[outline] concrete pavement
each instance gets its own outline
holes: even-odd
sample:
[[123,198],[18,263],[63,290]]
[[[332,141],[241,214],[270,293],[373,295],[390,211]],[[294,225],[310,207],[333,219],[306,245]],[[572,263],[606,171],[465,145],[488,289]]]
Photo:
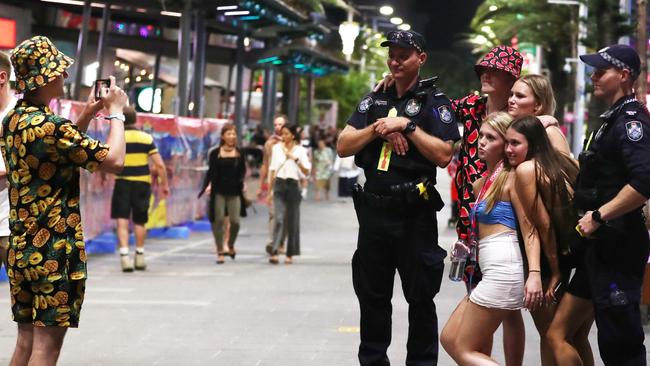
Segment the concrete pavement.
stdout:
[[[291,265],[270,265],[264,252],[267,235],[267,212],[264,206],[256,204],[257,212],[243,219],[236,260],[216,266],[213,240],[208,233],[194,233],[189,240],[147,240],[148,271],[123,274],[120,270],[117,255],[95,255],[89,259],[89,279],[80,328],[69,330],[59,365],[187,365],[262,366],[355,365],[358,342],[358,304],[352,288],[350,261],[356,243],[357,223],[351,202],[338,200],[318,203],[308,200],[302,204],[302,255]],[[393,365],[404,365],[407,328],[407,305],[396,277],[393,322],[393,340],[389,355]],[[15,340],[15,325],[10,319],[8,295],[0,298],[0,364],[8,364]],[[464,293],[463,286],[445,279],[436,300],[440,329]],[[539,365],[538,337],[528,313],[524,313],[527,330],[525,365]],[[455,239],[454,231],[445,227],[449,212],[447,206],[439,216],[440,242],[445,249]],[[449,177],[440,170],[440,192],[448,198]],[[503,362],[500,331],[495,338],[494,356]],[[439,365],[454,365],[441,348]],[[594,328],[590,338],[598,359]],[[0,294],[9,294],[5,283],[0,286]]]

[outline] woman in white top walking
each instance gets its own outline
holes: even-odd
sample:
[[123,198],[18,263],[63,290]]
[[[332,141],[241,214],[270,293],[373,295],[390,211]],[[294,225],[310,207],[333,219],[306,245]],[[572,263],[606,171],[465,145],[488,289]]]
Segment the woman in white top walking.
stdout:
[[281,131],[281,138],[282,142],[273,146],[270,167],[269,167],[271,179],[270,184],[273,202],[276,210],[276,220],[273,232],[272,252],[269,262],[273,264],[278,264],[278,248],[282,239],[283,232],[287,232],[287,243],[285,264],[291,264],[293,255],[300,255],[300,242],[299,238],[300,220],[299,206],[302,198],[299,185],[300,174],[309,175],[311,164],[306,149],[300,145],[300,137],[297,126],[293,124],[286,124]]

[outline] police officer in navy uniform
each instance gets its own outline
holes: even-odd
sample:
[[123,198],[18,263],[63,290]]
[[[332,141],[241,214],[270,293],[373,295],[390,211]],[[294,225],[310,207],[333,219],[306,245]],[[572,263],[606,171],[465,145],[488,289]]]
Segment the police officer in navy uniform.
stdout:
[[435,187],[436,167],[445,167],[453,157],[452,144],[461,138],[452,112],[449,99],[433,85],[433,79],[421,80],[418,71],[427,59],[424,38],[414,31],[392,31],[381,45],[390,49],[387,64],[396,83],[384,92],[371,92],[362,99],[339,138],[337,148],[340,157],[355,155],[355,163],[363,169],[367,179],[364,187],[357,186],[353,195],[359,226],[358,245],[352,260],[353,284],[360,306],[360,330],[361,342],[358,356],[361,365],[390,365],[386,352],[391,340],[391,303],[395,271],[399,271],[403,291],[409,306],[409,326],[406,365],[436,365],[438,356],[438,334],[436,310],[433,299],[439,290],[443,272],[445,251],[439,247],[436,214],[444,205]]
[[600,355],[606,365],[646,365],[646,353],[639,306],[643,275],[650,248],[650,240],[645,226],[642,208],[650,196],[650,115],[645,107],[634,98],[633,85],[640,72],[640,61],[635,49],[625,45],[612,45],[592,54],[580,56],[581,60],[595,69],[591,77],[594,87],[594,96],[606,102],[611,107],[601,116],[602,124],[587,137],[583,151],[580,156],[580,170],[574,198],[576,208],[583,214],[576,228],[583,239],[586,275],[583,284],[592,297],[597,327]]

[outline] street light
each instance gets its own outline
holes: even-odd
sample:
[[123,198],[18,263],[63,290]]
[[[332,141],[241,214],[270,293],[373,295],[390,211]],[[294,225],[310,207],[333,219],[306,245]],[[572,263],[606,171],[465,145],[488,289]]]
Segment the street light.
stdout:
[[391,6],[387,6],[387,5],[379,8],[380,15],[381,14],[387,16],[389,16],[393,14],[394,10]]
[[394,17],[390,18],[390,23],[394,24],[395,25],[399,25],[403,23],[403,22],[402,18],[398,17]]
[[341,37],[343,45],[342,53],[346,56],[346,61],[350,61],[352,53],[354,52],[354,43],[360,31],[360,27],[358,23],[351,21],[347,21],[340,24],[339,29],[339,33]]
[[411,26],[409,24],[405,23],[398,25],[398,29],[405,31],[407,31],[411,29]]
[[[581,153],[584,136],[585,95],[585,64],[582,62],[577,62],[576,69],[575,94],[575,104],[574,109],[575,119],[572,140],[572,151],[575,158]],[[547,0],[548,4],[571,5],[577,5],[579,8],[577,53],[576,57],[587,53],[583,40],[587,35],[587,31],[585,22],[588,16],[588,8],[583,2],[572,0]]]

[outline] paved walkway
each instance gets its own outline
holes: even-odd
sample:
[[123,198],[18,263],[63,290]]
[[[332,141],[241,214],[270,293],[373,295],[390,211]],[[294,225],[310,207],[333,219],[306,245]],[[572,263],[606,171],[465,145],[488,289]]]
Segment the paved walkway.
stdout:
[[[350,261],[355,246],[357,223],[350,201],[336,201],[321,203],[306,201],[302,206],[302,255],[291,265],[269,265],[263,250],[267,236],[266,227],[267,213],[265,207],[257,205],[257,212],[243,220],[236,259],[216,266],[213,239],[206,233],[195,234],[188,240],[151,240],[147,242],[148,271],[129,274],[120,273],[117,255],[97,255],[90,258],[88,287],[80,328],[69,331],[59,365],[185,365],[264,366],[355,365],[358,342],[358,305],[352,288]],[[389,355],[394,365],[404,365],[407,324],[407,306],[396,278],[393,323],[394,336]],[[7,364],[15,339],[15,327],[10,319],[8,297],[0,296],[0,364]],[[462,286],[445,279],[436,300],[441,327],[464,293]],[[525,365],[539,365],[538,338],[528,314],[524,314],[528,331]],[[454,239],[454,232],[444,225],[449,214],[446,208],[440,215],[440,241],[446,248]],[[454,365],[453,361],[441,350],[439,365]],[[441,172],[441,192],[446,193],[449,182],[445,172]],[[497,359],[503,360],[499,333],[494,352]],[[0,294],[7,293],[9,286],[0,284]],[[595,329],[591,339],[596,352]]]

